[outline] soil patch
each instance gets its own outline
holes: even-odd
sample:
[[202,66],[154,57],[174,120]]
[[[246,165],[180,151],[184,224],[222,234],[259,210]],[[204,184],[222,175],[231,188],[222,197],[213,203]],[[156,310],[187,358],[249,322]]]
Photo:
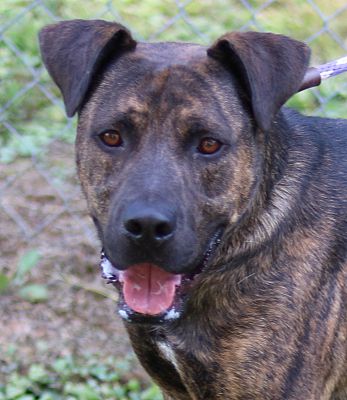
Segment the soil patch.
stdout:
[[[26,277],[22,285],[32,283],[45,285],[49,294],[47,301],[34,304],[24,300],[19,295],[19,286],[12,285],[5,293],[0,295],[0,361],[1,365],[0,382],[4,377],[9,362],[6,355],[9,349],[14,349],[16,359],[22,363],[24,367],[36,362],[50,363],[56,357],[70,354],[75,355],[98,354],[102,359],[103,356],[127,357],[132,354],[128,338],[121,321],[116,312],[116,292],[102,281],[98,267],[100,246],[94,232],[94,228],[86,212],[86,204],[76,179],[73,150],[70,145],[55,141],[47,151],[47,155],[38,160],[22,159],[8,165],[0,165],[0,271],[10,276],[15,276],[19,261],[31,251],[39,252],[40,256],[38,263]],[[133,374],[146,376],[138,365]]]

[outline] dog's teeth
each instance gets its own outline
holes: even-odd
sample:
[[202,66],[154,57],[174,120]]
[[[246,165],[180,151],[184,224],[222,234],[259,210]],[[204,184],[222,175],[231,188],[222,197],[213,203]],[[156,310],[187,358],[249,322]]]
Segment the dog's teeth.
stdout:
[[171,320],[178,319],[180,316],[180,312],[176,311],[175,308],[172,308],[172,309],[168,311],[164,317],[164,320]]
[[116,281],[117,279],[117,271],[111,263],[106,257],[103,257],[101,261],[100,266],[102,272],[102,276],[103,278]]
[[124,310],[118,310],[119,315],[125,320],[129,321],[129,317],[128,313]]

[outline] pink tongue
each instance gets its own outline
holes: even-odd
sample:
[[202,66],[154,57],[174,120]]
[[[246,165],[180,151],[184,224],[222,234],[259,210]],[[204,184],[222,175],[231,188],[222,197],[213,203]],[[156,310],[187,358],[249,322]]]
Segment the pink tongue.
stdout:
[[135,265],[120,274],[119,280],[123,283],[123,293],[126,304],[133,310],[141,314],[154,315],[160,314],[166,310],[172,305],[174,298],[176,286],[180,284],[181,280],[181,276],[170,273],[163,270],[153,264],[145,263]]

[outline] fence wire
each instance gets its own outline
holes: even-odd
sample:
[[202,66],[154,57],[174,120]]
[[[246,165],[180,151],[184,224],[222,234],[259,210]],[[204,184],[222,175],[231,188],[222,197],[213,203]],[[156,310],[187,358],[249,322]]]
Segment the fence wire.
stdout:
[[[347,0],[303,0],[278,1],[240,0],[185,0],[128,0],[116,1],[90,0],[70,2],[66,1],[36,0],[31,1],[3,0],[0,6],[0,252],[0,267],[9,268],[23,249],[34,247],[45,253],[49,247],[52,260],[60,256],[62,251],[69,253],[76,244],[83,250],[95,241],[94,232],[86,215],[84,204],[75,177],[72,145],[76,120],[66,118],[60,95],[50,80],[40,60],[37,41],[37,32],[45,24],[68,18],[98,18],[117,21],[127,26],[137,40],[186,40],[209,44],[226,31],[243,30],[273,31],[286,34],[307,42],[313,49],[312,64],[325,62],[347,54]],[[347,97],[347,79],[343,77],[320,88],[313,89],[298,96],[292,102],[295,107],[312,114],[342,117]]]

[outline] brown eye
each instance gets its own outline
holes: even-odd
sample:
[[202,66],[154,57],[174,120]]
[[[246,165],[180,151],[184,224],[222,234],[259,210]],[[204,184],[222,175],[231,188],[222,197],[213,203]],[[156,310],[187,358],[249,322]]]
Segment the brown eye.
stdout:
[[123,142],[120,133],[116,131],[108,131],[110,132],[105,132],[99,135],[100,138],[104,144],[110,147],[117,147],[121,146]]
[[222,145],[219,141],[212,138],[203,138],[200,142],[198,147],[197,148],[200,153],[205,154],[212,154],[216,152],[220,149]]

